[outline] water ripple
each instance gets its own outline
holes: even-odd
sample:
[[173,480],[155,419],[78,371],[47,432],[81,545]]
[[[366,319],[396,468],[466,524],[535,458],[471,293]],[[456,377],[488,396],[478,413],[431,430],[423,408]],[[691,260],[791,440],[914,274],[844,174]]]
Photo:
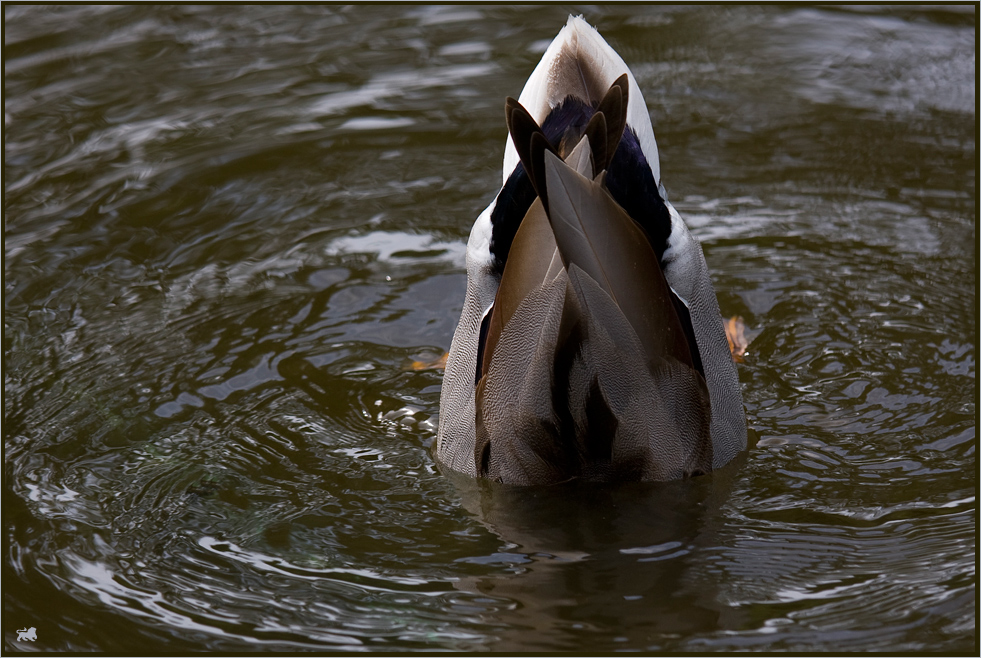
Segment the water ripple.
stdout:
[[[107,7],[4,5],[4,432],[5,614],[39,628],[34,650],[139,654],[151,645],[171,651],[566,651],[892,651],[969,653],[975,628],[977,335],[975,14],[957,8],[607,7],[585,9],[636,72],[657,129],[666,189],[703,244],[724,315],[742,315],[756,335],[739,367],[751,437],[751,449],[730,467],[693,481],[658,485],[514,490],[444,474],[431,457],[439,411],[440,373],[406,368],[420,354],[439,356],[450,344],[466,287],[465,246],[471,223],[500,183],[501,99],[516,94],[566,12],[565,7],[251,6],[232,12],[188,5]],[[6,649],[25,647],[8,632]]]

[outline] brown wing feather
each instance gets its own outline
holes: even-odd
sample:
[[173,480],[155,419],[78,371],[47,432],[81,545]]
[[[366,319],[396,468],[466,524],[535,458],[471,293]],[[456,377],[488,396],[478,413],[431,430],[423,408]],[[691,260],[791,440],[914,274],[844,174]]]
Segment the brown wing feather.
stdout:
[[567,269],[574,263],[596,281],[619,306],[642,342],[650,360],[670,355],[689,366],[693,365],[690,348],[672,302],[670,291],[648,241],[637,225],[608,194],[599,181],[592,181],[580,175],[555,156],[545,154],[545,167],[550,199],[548,215],[556,241]]
[[508,97],[506,101],[506,119],[510,135],[521,162],[537,193],[547,208],[547,198],[544,188],[545,183],[544,168],[544,152],[549,151],[555,154],[555,150],[544,134],[541,128],[527,110],[515,99]]
[[485,341],[481,377],[489,370],[501,333],[521,302],[533,291],[541,287],[546,278],[557,246],[548,220],[540,200],[536,200],[524,217],[514,238],[491,313],[487,335]]
[[590,148],[593,163],[592,170],[589,174],[590,178],[607,168],[608,159],[607,126],[606,118],[603,112],[599,111],[592,116],[585,129],[585,136]]
[[625,73],[613,83],[597,107],[596,112],[591,118],[585,130],[593,155],[594,175],[609,168],[626,126],[626,116],[628,96],[628,80]]
[[627,74],[622,74],[613,84],[597,108],[597,112],[602,112],[605,116],[607,132],[606,136],[607,148],[606,159],[596,171],[607,169],[615,153],[623,134],[626,124],[626,119],[629,97],[629,86]]

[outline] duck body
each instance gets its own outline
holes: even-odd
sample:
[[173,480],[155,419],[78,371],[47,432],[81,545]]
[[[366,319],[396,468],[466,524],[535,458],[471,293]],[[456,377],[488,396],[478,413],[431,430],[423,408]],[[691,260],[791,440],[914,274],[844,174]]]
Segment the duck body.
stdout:
[[437,459],[455,471],[517,485],[550,484],[577,478],[602,481],[669,480],[701,474],[729,463],[746,445],[746,423],[737,376],[701,247],[664,195],[652,124],[637,83],[621,58],[583,18],[571,17],[528,80],[517,102],[509,98],[505,111],[509,130],[500,192],[476,220],[467,246],[467,294],[445,367],[436,450]]

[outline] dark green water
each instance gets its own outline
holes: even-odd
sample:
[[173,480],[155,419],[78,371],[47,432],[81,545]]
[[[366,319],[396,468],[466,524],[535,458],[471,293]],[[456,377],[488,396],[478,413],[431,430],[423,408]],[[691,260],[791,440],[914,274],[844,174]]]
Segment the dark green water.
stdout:
[[[5,6],[4,10],[4,312],[3,631],[5,651],[107,651],[121,653],[277,650],[711,651],[728,650],[976,652],[978,243],[975,7],[857,11],[787,7],[283,7]],[[632,67],[652,113],[668,195],[702,241],[724,315],[742,315],[759,333],[740,367],[752,447],[735,466],[693,481],[654,486],[500,490],[462,482],[439,471],[432,456],[441,374],[404,370],[408,360],[447,349],[463,301],[465,242],[473,220],[500,183],[505,95],[516,95],[569,12],[584,12]],[[16,630],[34,626],[37,642],[18,641]]]

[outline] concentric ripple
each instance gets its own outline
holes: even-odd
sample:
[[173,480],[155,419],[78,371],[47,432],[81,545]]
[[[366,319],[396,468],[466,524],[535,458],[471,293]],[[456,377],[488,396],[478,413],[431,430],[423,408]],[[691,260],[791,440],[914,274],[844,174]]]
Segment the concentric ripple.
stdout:
[[[975,83],[976,7],[600,7],[586,14],[631,65],[652,112],[667,192],[703,245],[725,315],[742,315],[755,337],[739,366],[751,435],[751,448],[730,467],[686,483],[505,489],[442,472],[432,459],[442,374],[408,364],[438,358],[449,345],[466,288],[465,252],[469,226],[500,183],[504,96],[516,94],[567,13],[563,6],[4,6],[4,646],[7,651],[154,653],[277,651],[691,651],[976,652],[977,177]],[[20,642],[14,630],[33,626],[37,642]]]

